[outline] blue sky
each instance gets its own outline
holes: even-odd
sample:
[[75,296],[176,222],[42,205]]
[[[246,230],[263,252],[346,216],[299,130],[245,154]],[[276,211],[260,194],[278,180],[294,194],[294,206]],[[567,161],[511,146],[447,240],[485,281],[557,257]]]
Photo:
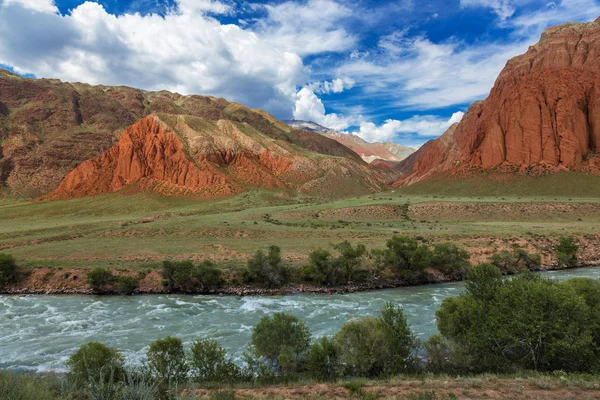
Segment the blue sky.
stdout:
[[535,43],[545,28],[568,21],[592,21],[600,15],[600,2],[593,0],[435,0],[426,2],[414,0],[384,1],[362,0],[243,1],[223,0],[101,0],[84,2],[76,0],[0,0],[0,64],[23,75],[110,85],[126,85],[151,90],[169,90],[187,94],[209,94],[265,109],[281,119],[307,119],[335,129],[356,133],[370,141],[391,141],[415,147],[439,135],[460,118],[472,102],[486,97],[496,77],[508,59],[522,53]]

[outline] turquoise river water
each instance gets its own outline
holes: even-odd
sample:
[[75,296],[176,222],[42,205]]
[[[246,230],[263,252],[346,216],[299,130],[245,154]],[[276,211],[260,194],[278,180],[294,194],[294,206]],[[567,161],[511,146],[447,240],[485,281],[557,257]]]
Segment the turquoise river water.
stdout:
[[[188,347],[197,338],[210,337],[216,339],[239,361],[250,337],[251,329],[262,316],[281,311],[292,313],[306,322],[314,336],[333,335],[348,320],[369,315],[376,315],[387,300],[402,305],[413,330],[423,340],[436,332],[435,313],[444,298],[458,295],[463,291],[464,283],[448,283],[332,296],[304,294],[267,297],[262,296],[248,297],[157,295],[106,297],[82,296],[0,295],[0,369],[33,370],[39,371],[62,370],[70,354],[81,345],[91,340],[99,341],[122,351],[130,363],[140,363],[148,345],[155,339],[169,335],[181,337]],[[600,267],[548,272],[543,274],[558,279],[577,277],[600,278]]]

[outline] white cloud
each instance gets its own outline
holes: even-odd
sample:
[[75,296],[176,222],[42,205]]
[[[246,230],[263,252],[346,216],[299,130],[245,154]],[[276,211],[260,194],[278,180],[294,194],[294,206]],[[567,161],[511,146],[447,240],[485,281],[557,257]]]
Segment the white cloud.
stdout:
[[461,7],[482,7],[491,8],[498,16],[501,20],[505,20],[510,17],[514,15],[515,9],[514,2],[510,0],[460,0]]
[[222,14],[226,14],[231,11],[231,7],[219,1],[209,0],[178,0],[178,9],[183,13],[199,12],[202,13]]
[[369,120],[362,115],[344,116],[334,113],[327,113],[325,107],[320,99],[310,87],[304,87],[297,94],[294,115],[295,119],[315,122],[323,126],[340,131],[353,126],[358,126],[360,130],[353,132],[368,142],[382,142],[397,138],[399,134],[408,133],[426,137],[432,137],[440,135],[453,124],[460,121],[465,113],[460,111],[453,114],[449,120],[431,115],[417,115],[403,121],[389,119],[379,126]]
[[55,13],[59,11],[55,4],[53,0],[4,0],[3,3],[5,5],[11,5],[15,4],[34,11],[48,13]]
[[346,77],[341,78],[337,78],[331,81],[326,81],[309,84],[308,86],[313,92],[321,94],[327,94],[334,93],[336,94],[341,93],[346,90],[352,89],[356,83],[353,79]]
[[263,21],[259,25],[259,30],[274,47],[294,52],[302,56],[326,52],[339,52],[351,49],[357,42],[358,38],[346,30],[339,21],[352,15],[352,10],[346,6],[333,0],[308,0],[305,4],[294,1],[288,1],[274,6],[270,5],[265,6],[268,12],[268,19]]
[[117,16],[107,13],[99,3],[85,2],[64,16],[41,9],[36,10],[14,0],[9,3],[0,3],[0,63],[11,65],[19,72],[32,73],[39,77],[49,77],[72,81],[82,81],[93,84],[126,85],[152,90],[166,89],[186,94],[193,93],[220,96],[252,106],[264,108],[280,116],[289,116],[294,104],[297,84],[306,79],[303,63],[297,54],[272,47],[269,42],[253,32],[234,25],[223,25],[203,13],[226,11],[218,2],[185,0],[179,4],[180,8],[163,16],[155,15],[125,14]]

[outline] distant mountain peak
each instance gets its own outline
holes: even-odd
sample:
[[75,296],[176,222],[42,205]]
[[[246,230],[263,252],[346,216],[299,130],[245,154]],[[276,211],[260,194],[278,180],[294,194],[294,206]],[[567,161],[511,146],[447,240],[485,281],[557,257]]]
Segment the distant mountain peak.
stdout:
[[394,143],[390,141],[383,143],[376,142],[372,143],[366,141],[356,134],[342,132],[328,128],[311,121],[295,120],[286,120],[285,123],[296,129],[306,130],[323,134],[323,135],[335,140],[354,151],[362,157],[364,161],[371,163],[377,160],[396,162],[402,161],[416,151],[416,149]]

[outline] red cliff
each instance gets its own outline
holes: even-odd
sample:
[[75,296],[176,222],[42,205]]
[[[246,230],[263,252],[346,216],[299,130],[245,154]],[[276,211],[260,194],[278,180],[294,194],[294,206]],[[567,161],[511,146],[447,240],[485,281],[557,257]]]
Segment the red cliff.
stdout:
[[474,103],[458,125],[453,126],[441,137],[429,143],[413,162],[411,172],[400,179],[396,185],[410,184],[435,175],[496,168],[506,168],[523,172],[537,166],[558,170],[579,170],[597,173],[599,164],[595,155],[600,151],[600,19],[590,23],[569,23],[547,29],[539,42],[522,55],[511,59],[499,76],[486,101]]

